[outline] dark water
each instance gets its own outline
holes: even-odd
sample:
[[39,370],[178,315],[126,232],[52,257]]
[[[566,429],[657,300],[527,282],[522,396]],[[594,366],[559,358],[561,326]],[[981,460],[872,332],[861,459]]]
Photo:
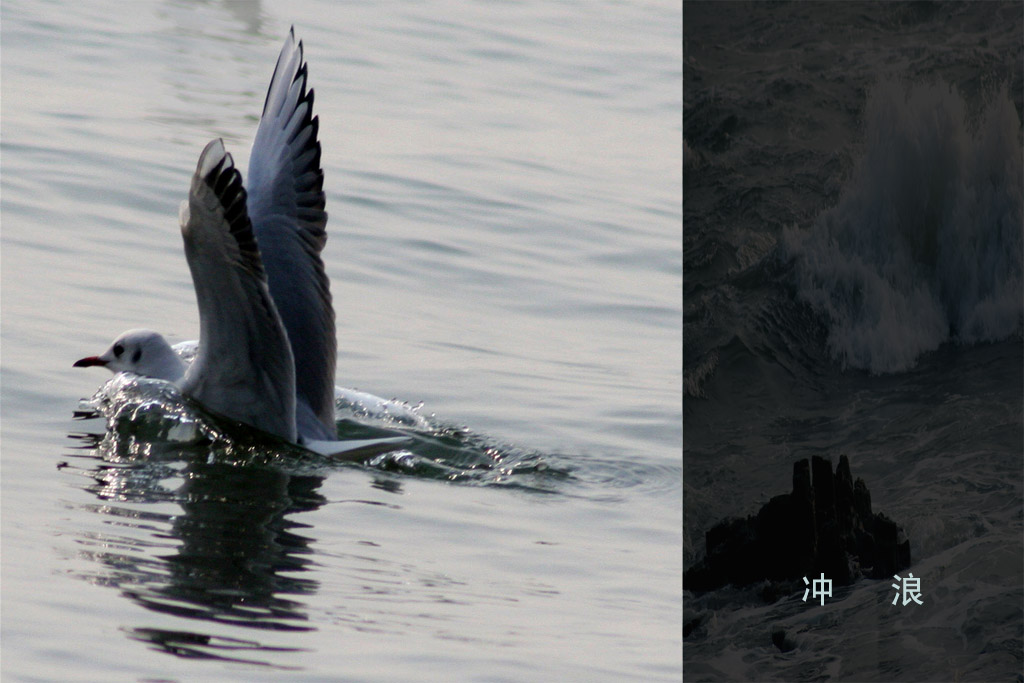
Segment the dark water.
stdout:
[[[755,588],[704,595],[684,594],[687,617],[706,624],[684,641],[684,672],[692,680],[1020,680],[1024,626],[1024,476],[1024,365],[1022,355],[1024,212],[1021,137],[1024,81],[1020,3],[758,4],[687,2],[684,9],[684,383],[684,554],[687,567],[703,552],[704,533],[723,517],[752,514],[772,496],[789,491],[793,461],[813,455],[849,455],[852,469],[871,489],[873,505],[903,525],[911,540],[914,575],[921,577],[924,606],[891,607],[891,581],[861,581],[822,608],[793,597],[760,606]],[[775,627],[795,635],[796,649],[783,654],[770,641]]]
[[[398,3],[390,5],[326,2],[6,2],[2,3],[0,326],[2,486],[2,677],[4,681],[383,680],[677,680],[681,669],[682,242],[681,11],[678,3]],[[326,460],[239,434],[158,387],[125,387],[103,418],[74,416],[107,375],[71,367],[73,360],[100,352],[123,330],[146,325],[176,342],[197,338],[199,325],[176,217],[201,148],[218,135],[243,169],[275,57],[291,24],[304,41],[320,124],[330,234],[324,255],[338,318],[338,385],[396,400],[384,416],[365,405],[343,404],[338,428],[346,438],[405,435],[405,449]]]

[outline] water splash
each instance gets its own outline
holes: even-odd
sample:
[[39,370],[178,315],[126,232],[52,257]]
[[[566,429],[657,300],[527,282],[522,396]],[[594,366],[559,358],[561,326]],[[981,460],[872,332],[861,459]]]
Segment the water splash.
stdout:
[[72,434],[82,448],[106,463],[155,465],[162,462],[187,459],[237,466],[266,465],[282,468],[293,474],[321,475],[333,467],[351,465],[416,477],[471,484],[517,486],[548,493],[570,474],[567,469],[552,466],[545,455],[509,444],[503,444],[471,430],[419,415],[420,405],[414,406],[396,399],[389,400],[356,390],[337,388],[336,418],[339,440],[350,441],[398,436],[408,437],[407,445],[363,451],[337,456],[323,456],[211,414],[183,395],[173,383],[119,372],[89,399],[82,401],[75,415],[79,420],[105,418],[107,427],[103,434]]
[[864,151],[836,206],[822,213],[808,232],[792,228],[784,231],[783,248],[795,259],[798,296],[827,319],[829,326],[827,344],[830,354],[842,364],[879,373],[901,372],[913,367],[918,357],[948,341],[964,344],[1004,339],[1022,332],[1022,221],[1024,216],[1022,191],[1021,120],[1005,88],[991,93],[974,113],[955,87],[938,84],[908,86],[889,79],[872,88],[866,104]]

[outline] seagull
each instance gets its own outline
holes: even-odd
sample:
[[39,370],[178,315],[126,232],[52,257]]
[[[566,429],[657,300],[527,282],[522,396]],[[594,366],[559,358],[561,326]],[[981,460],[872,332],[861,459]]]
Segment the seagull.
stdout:
[[251,151],[247,186],[220,138],[209,142],[201,153],[187,199],[180,207],[179,218],[185,253],[195,289],[200,321],[200,335],[195,360],[188,366],[160,333],[141,328],[122,333],[102,354],[79,359],[74,367],[102,366],[115,373],[125,372],[168,381],[212,412],[297,444],[338,440],[334,418],[334,380],[336,356],[335,319],[329,281],[321,256],[327,237],[318,117],[312,115],[314,91],[307,87],[307,66],[292,27],[278,58]]

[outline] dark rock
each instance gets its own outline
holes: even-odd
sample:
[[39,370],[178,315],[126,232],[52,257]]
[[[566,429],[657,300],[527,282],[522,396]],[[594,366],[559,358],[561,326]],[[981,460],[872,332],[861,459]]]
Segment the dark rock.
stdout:
[[892,577],[896,572],[910,565],[910,557],[909,540],[902,529],[893,521],[883,514],[879,513],[874,520],[875,557],[876,561],[871,577],[878,579]]
[[762,584],[759,592],[759,596],[764,603],[768,604],[776,602],[780,599],[791,595],[797,591],[803,591],[805,585],[799,580],[795,581],[766,581]]
[[825,527],[835,528],[837,516],[836,509],[836,500],[831,462],[819,456],[812,456],[811,466],[815,507],[815,520],[816,528],[820,536]]
[[838,528],[845,544],[853,537],[854,515],[854,494],[853,481],[849,465],[849,461],[846,455],[841,455],[834,479]]
[[791,495],[781,495],[773,498],[761,509],[754,519],[755,546],[751,549],[754,555],[748,559],[753,566],[753,581],[763,578],[781,580],[791,575],[798,565],[799,548],[792,535],[780,531],[793,528],[795,517]]
[[793,518],[791,530],[796,572],[789,576],[803,576],[812,571],[814,566],[814,559],[817,552],[817,530],[815,522],[815,513],[814,490],[811,483],[809,463],[806,459],[794,462],[793,491],[790,495],[793,507]]
[[870,494],[862,478],[858,478],[855,483],[854,488],[854,510],[857,517],[862,520],[872,517],[872,511]]
[[746,585],[765,580],[784,584],[778,591],[768,587],[761,589],[766,600],[784,590],[789,591],[788,582],[822,573],[836,585],[849,585],[863,574],[877,579],[887,578],[910,565],[909,541],[901,528],[883,514],[872,514],[869,490],[862,479],[853,480],[848,458],[842,454],[834,474],[830,460],[816,456],[793,463],[793,492],[773,497],[756,515],[741,519],[727,519],[706,532],[706,555],[684,573],[684,588],[696,592],[709,591],[727,584]]

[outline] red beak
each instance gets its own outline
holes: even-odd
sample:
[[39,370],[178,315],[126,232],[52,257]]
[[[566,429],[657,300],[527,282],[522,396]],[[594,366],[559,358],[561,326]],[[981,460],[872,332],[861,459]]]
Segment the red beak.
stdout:
[[73,367],[80,367],[103,366],[107,366],[107,361],[103,360],[96,356],[81,358],[73,364]]

